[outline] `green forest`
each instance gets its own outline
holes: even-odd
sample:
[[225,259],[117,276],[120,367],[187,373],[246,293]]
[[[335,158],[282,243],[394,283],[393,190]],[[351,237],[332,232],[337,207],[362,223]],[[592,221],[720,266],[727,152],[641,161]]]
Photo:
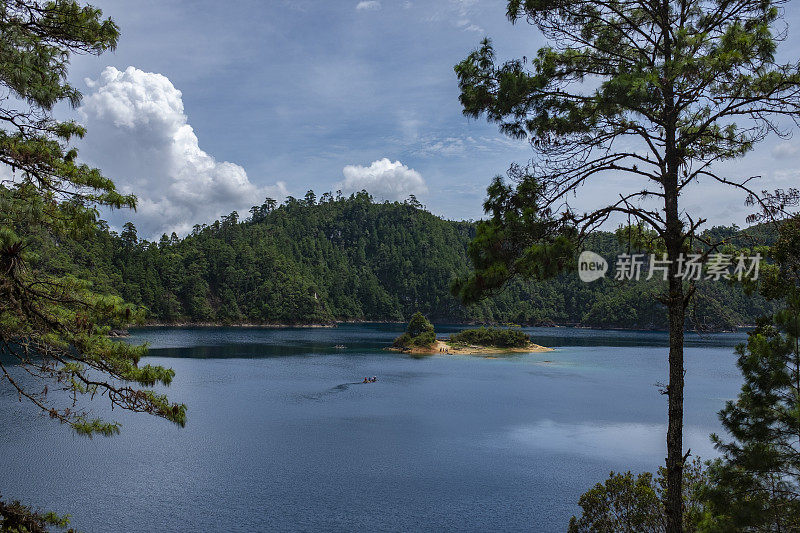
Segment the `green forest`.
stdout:
[[[311,190],[303,199],[290,198],[280,205],[269,198],[243,219],[235,212],[211,224],[198,226],[185,238],[163,235],[157,243],[139,238],[134,224],[127,223],[119,234],[102,222],[94,236],[57,241],[41,232],[39,260],[55,271],[91,281],[97,291],[116,295],[143,308],[148,323],[289,324],[331,323],[337,321],[407,321],[416,310],[436,322],[471,323],[511,323],[523,325],[577,325],[589,327],[660,329],[666,328],[666,312],[656,298],[663,288],[659,281],[614,281],[611,258],[630,249],[631,243],[609,231],[592,234],[585,247],[610,259],[610,275],[590,284],[581,282],[574,271],[545,282],[514,280],[499,292],[466,308],[450,293],[451,280],[470,271],[467,247],[476,230],[476,223],[444,220],[426,211],[413,197],[405,202],[376,203],[366,191],[348,197],[327,193],[318,198]],[[763,298],[746,296],[743,288],[725,282],[701,281],[687,323],[687,329],[726,330],[753,323],[770,309]],[[716,238],[727,237],[746,245],[769,242],[772,236],[755,228],[741,232],[737,227],[716,227],[711,230]]]

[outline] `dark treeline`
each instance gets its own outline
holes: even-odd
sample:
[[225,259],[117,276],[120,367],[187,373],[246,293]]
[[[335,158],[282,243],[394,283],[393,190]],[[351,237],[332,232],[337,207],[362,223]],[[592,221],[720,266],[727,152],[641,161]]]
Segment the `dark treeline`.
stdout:
[[[149,322],[190,322],[302,324],[352,320],[405,321],[417,310],[436,322],[513,323],[531,325],[571,324],[588,326],[660,329],[665,327],[665,310],[656,298],[662,288],[659,282],[614,281],[612,269],[607,278],[587,285],[572,271],[545,283],[515,281],[498,294],[471,307],[463,307],[449,291],[451,280],[468,272],[467,244],[475,234],[475,223],[446,221],[424,210],[413,197],[402,203],[375,203],[366,191],[346,197],[323,194],[318,200],[311,191],[302,199],[290,198],[281,205],[270,199],[250,210],[250,217],[242,221],[235,212],[210,225],[198,226],[185,238],[163,236],[157,243],[139,239],[133,224],[126,224],[119,235],[102,224],[95,237],[55,245],[46,255],[57,268],[70,269],[76,277],[91,280],[98,290],[117,294],[132,303],[146,307]],[[741,288],[721,282],[700,282],[696,302],[691,312],[698,322],[686,325],[725,330],[753,322],[768,309],[763,299],[746,297]],[[600,232],[592,236],[588,248],[610,258],[630,248],[613,233]],[[711,229],[717,236],[742,234],[736,227]]]

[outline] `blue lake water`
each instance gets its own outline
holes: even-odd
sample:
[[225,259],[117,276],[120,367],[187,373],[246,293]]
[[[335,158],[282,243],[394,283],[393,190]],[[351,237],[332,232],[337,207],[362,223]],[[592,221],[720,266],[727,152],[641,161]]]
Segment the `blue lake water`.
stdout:
[[[418,358],[382,350],[401,329],[391,325],[343,325],[332,329],[144,329],[135,331],[129,341],[151,343],[149,362],[171,366],[178,373],[169,391],[172,399],[189,405],[189,421],[184,429],[148,416],[96,410],[124,423],[119,437],[85,439],[38,414],[0,383],[0,486],[4,499],[20,499],[43,509],[73,514],[72,525],[83,531],[401,531],[434,530],[483,531],[564,531],[580,494],[615,470],[654,470],[663,463],[667,405],[656,384],[667,380],[665,333],[529,328],[535,342],[556,348],[554,352],[497,358],[446,355]],[[721,430],[716,413],[741,385],[733,350],[743,333],[687,337],[686,444],[701,458],[714,455],[707,434]],[[359,384],[364,376],[378,376],[377,384]],[[440,325],[438,333],[457,329]]]

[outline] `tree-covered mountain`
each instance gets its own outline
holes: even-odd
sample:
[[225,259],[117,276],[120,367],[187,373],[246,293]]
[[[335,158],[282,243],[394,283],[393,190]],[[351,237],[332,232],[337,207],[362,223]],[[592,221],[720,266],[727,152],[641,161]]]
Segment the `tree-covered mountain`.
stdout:
[[[91,280],[98,290],[120,295],[128,301],[146,307],[151,323],[194,322],[295,324],[353,320],[406,321],[416,310],[439,322],[509,322],[534,325],[569,324],[601,327],[664,328],[666,311],[656,298],[662,287],[657,281],[624,282],[606,278],[590,284],[581,282],[575,272],[568,272],[553,280],[540,283],[515,281],[497,295],[465,308],[450,293],[451,280],[468,272],[467,244],[475,234],[475,223],[446,221],[424,210],[416,201],[375,203],[366,191],[346,197],[325,194],[318,200],[311,192],[302,200],[290,198],[281,206],[270,200],[250,210],[251,216],[242,221],[235,212],[210,225],[198,226],[185,238],[163,236],[157,243],[139,239],[134,226],[128,223],[118,235],[103,224],[94,238],[53,244],[46,260],[80,278]],[[751,323],[768,308],[763,299],[746,296],[740,287],[713,281],[699,283],[697,303],[691,313],[699,326],[720,329]],[[588,248],[610,258],[627,249],[614,233],[600,232],[592,236]],[[716,235],[738,235],[738,228],[713,228]],[[769,234],[750,232],[764,240]]]

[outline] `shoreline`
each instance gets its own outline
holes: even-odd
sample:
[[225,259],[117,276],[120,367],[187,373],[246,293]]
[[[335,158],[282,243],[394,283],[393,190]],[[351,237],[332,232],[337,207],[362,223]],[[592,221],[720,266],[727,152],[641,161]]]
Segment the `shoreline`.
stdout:
[[[373,320],[338,320],[332,323],[288,324],[254,323],[232,323],[228,324],[217,322],[149,322],[128,326],[128,330],[147,328],[185,328],[189,327],[208,328],[253,328],[276,329],[303,328],[335,328],[339,325],[364,325],[368,324],[405,325],[406,322]],[[606,331],[653,332],[668,332],[664,329],[631,327],[627,328],[621,327],[610,327],[569,324],[541,324],[537,325],[523,324],[517,326],[524,328],[555,328]],[[754,327],[750,325],[741,325],[734,329],[712,329],[705,331],[687,328],[683,332],[704,334],[715,333],[734,333]],[[504,326],[503,323],[457,322],[445,322],[444,324],[456,326],[476,326],[499,327]]]
[[536,344],[531,342],[525,347],[502,348],[498,347],[455,344],[451,344],[448,340],[437,339],[435,344],[430,347],[414,347],[410,349],[406,349],[394,347],[385,348],[386,350],[415,355],[494,355],[518,353],[542,353],[555,351],[554,349]]
[[228,328],[277,329],[300,328],[337,328],[337,323],[327,324],[290,324],[248,323],[233,323],[229,324],[209,322],[176,322],[174,323],[147,323],[130,326],[129,330],[148,328],[185,328],[189,327],[206,328]]

